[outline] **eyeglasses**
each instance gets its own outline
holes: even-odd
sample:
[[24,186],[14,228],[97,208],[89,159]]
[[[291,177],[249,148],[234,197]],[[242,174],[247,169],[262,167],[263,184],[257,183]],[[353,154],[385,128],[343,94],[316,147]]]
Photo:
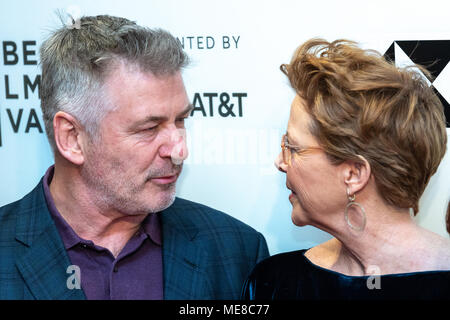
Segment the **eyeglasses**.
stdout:
[[288,142],[288,139],[287,134],[283,134],[281,142],[281,144],[283,163],[286,165],[290,165],[291,161],[292,153],[301,154],[305,154],[309,152],[312,152],[321,150],[323,149],[319,147],[315,147],[301,148],[298,146],[293,145]]

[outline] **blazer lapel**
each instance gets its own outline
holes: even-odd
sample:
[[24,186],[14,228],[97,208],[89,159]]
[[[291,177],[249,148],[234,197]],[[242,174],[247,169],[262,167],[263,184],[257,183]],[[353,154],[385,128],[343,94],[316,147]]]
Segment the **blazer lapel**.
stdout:
[[186,225],[187,221],[177,213],[173,206],[162,212],[163,246],[164,294],[164,299],[168,300],[189,299],[208,299],[213,294],[210,286],[205,268],[207,261],[208,254],[194,241],[198,231],[193,225]]
[[41,181],[41,183],[27,196],[28,206],[19,213],[16,224],[16,240],[22,243],[24,247],[22,251],[18,256],[16,260],[16,265],[32,295],[37,299],[85,299],[84,292],[80,289],[68,289],[67,282],[72,273],[66,273],[68,266],[71,264],[61,239],[51,217],[46,204]]
[[59,300],[72,299],[85,299],[84,292],[80,289],[69,289],[68,280],[72,273],[66,273],[67,269],[71,264],[64,248],[54,226],[49,226],[34,242],[24,255],[17,259],[16,264],[23,278],[34,297],[39,300],[44,299],[55,299]]

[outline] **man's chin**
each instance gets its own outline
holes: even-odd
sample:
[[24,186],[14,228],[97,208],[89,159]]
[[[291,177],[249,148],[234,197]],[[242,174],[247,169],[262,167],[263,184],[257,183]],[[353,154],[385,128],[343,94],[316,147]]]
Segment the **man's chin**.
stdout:
[[172,186],[174,187],[170,189],[172,190],[168,190],[157,192],[157,194],[149,195],[149,197],[152,197],[152,201],[153,203],[148,206],[148,208],[147,212],[152,213],[154,213],[162,211],[166,209],[172,205],[175,200],[176,195],[175,192],[175,185]]
[[175,193],[170,197],[172,198],[167,199],[167,200],[164,204],[160,206],[156,212],[159,212],[164,210],[168,208],[174,203],[175,199]]

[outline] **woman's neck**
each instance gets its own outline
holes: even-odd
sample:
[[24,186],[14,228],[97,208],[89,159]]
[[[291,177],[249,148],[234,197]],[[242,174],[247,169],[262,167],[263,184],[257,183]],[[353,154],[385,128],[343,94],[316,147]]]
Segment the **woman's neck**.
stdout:
[[417,225],[407,209],[396,209],[385,205],[366,203],[365,207],[366,215],[366,224],[364,230],[358,231],[351,228],[342,217],[326,230],[336,238],[321,245],[307,253],[307,257],[314,263],[326,268],[348,275],[355,276],[381,274],[404,273],[443,269],[450,269],[450,240],[444,238]]

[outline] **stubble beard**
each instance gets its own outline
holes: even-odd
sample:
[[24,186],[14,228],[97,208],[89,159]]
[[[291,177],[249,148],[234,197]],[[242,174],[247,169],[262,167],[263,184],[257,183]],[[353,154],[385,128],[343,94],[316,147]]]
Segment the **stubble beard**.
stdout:
[[100,161],[96,161],[94,165],[84,165],[81,170],[81,175],[93,198],[94,203],[102,210],[113,210],[118,211],[125,215],[139,215],[159,212],[171,206],[175,200],[176,188],[176,181],[166,185],[153,185],[154,195],[146,190],[153,177],[165,176],[169,172],[181,172],[182,164],[170,169],[156,169],[150,168],[144,181],[136,183],[135,179],[123,174],[125,172],[124,167],[121,163],[112,161],[109,166],[99,165]]

